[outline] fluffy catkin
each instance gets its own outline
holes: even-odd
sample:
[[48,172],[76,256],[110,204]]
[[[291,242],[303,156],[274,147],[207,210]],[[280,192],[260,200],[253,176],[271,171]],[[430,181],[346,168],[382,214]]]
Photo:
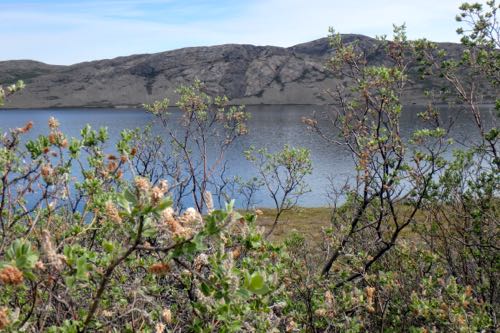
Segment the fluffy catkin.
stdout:
[[8,317],[7,310],[5,307],[1,307],[3,308],[0,308],[0,330],[2,330],[6,328],[9,325],[10,321]]
[[50,234],[48,230],[43,230],[41,239],[42,241],[42,248],[45,255],[47,259],[49,266],[53,267],[55,270],[60,271],[64,268],[64,261],[65,257],[62,255],[58,255],[55,250],[51,240]]
[[24,277],[22,272],[16,267],[12,266],[6,266],[1,270],[0,271],[0,280],[3,284],[8,285],[20,285],[24,281]]
[[204,199],[207,207],[208,214],[210,214],[213,212],[214,208],[213,198],[211,192],[209,191],[205,191],[203,194]]

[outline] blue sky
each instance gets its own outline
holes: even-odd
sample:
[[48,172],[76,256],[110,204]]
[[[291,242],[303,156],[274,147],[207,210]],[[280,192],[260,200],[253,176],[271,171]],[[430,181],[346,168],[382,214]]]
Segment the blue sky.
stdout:
[[212,45],[228,43],[246,43],[260,45],[290,46],[326,36],[329,26],[342,33],[359,33],[371,36],[391,33],[393,23],[406,23],[410,38],[426,37],[436,41],[458,41],[455,31],[457,26],[454,17],[462,0],[252,0],[245,1],[239,0],[103,0],[73,1],[51,0],[0,0],[0,60],[21,59],[32,59],[54,64],[67,64],[139,53],[153,53],[182,47]]

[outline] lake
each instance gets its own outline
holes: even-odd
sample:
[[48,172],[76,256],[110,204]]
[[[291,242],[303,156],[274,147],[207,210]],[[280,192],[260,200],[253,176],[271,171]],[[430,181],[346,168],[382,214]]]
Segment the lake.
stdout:
[[[300,200],[300,205],[309,207],[316,206],[324,206],[328,204],[327,194],[332,182],[338,184],[343,183],[348,176],[353,175],[353,164],[349,153],[342,148],[327,143],[316,134],[309,131],[301,121],[302,116],[310,116],[314,112],[320,114],[326,110],[327,106],[295,105],[256,105],[247,107],[247,111],[251,113],[252,117],[249,123],[249,134],[239,138],[226,155],[228,162],[228,175],[237,175],[249,177],[256,172],[243,156],[242,152],[252,145],[258,148],[265,147],[272,151],[280,149],[286,144],[305,147],[311,150],[314,172],[307,180],[312,190]],[[2,132],[10,128],[21,127],[28,121],[34,121],[34,129],[28,134],[32,137],[48,133],[47,119],[53,115],[60,121],[62,131],[69,136],[79,137],[80,129],[88,123],[94,128],[104,126],[108,127],[110,138],[109,153],[113,151],[113,143],[118,141],[120,130],[146,126],[155,120],[151,115],[140,109],[23,109],[19,110],[0,110],[0,128]],[[442,106],[440,110],[443,119],[454,118],[452,136],[459,141],[476,140],[479,136],[470,116],[459,107]],[[423,111],[422,107],[410,106],[403,109],[401,128],[403,136],[407,138],[411,132],[421,126],[417,113]],[[265,193],[261,192],[256,197],[256,206],[267,207],[273,205]],[[482,112],[485,119],[494,119],[492,106],[484,106]],[[173,110],[174,119],[179,117],[179,112]],[[155,126],[155,132],[162,133],[160,126]],[[461,148],[458,142],[454,147]]]

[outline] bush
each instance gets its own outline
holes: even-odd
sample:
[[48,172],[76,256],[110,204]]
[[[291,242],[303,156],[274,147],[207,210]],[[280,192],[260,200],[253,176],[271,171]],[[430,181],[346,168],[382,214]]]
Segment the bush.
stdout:
[[[208,154],[199,155],[208,167],[202,169],[189,148],[194,144],[204,152],[210,132],[222,140],[219,153],[244,132],[247,115],[241,108],[229,107],[226,98],[213,99],[201,91],[201,83],[180,89],[183,137],[170,132],[171,145],[152,135],[150,130],[124,131],[114,150],[106,152],[107,130],[84,127],[79,138],[70,138],[61,132],[57,119],[49,118],[49,133],[24,143],[23,136],[33,128],[31,122],[0,137],[0,330],[11,332],[82,332],[86,331],[205,332],[492,332],[498,331],[499,299],[498,203],[499,197],[498,128],[484,124],[478,114],[478,100],[466,97],[475,95],[475,85],[464,85],[457,81],[460,66],[497,86],[498,42],[490,32],[498,28],[495,1],[488,1],[487,6],[463,4],[461,20],[471,19],[473,30],[462,39],[467,51],[459,61],[438,57],[432,43],[407,41],[403,27],[396,27],[393,41],[382,40],[387,63],[370,66],[362,49],[356,44],[344,44],[340,36],[332,33],[331,40],[336,52],[329,64],[334,71],[346,73],[353,80],[348,92],[343,85],[338,87],[339,102],[333,116],[340,136],[328,137],[315,119],[303,119],[306,124],[331,142],[348,148],[354,161],[356,175],[341,189],[345,202],[332,210],[332,227],[323,230],[324,238],[320,245],[292,232],[284,242],[268,242],[253,213],[238,213],[231,202],[217,210],[208,187],[216,182],[215,174],[222,160],[208,166]],[[400,134],[401,96],[409,82],[406,74],[409,63],[419,62],[426,74],[438,69],[473,115],[482,139],[447,160],[442,156],[451,143],[433,106],[420,115],[426,124],[405,141]],[[294,207],[299,197],[308,190],[305,179],[312,167],[308,150],[286,147],[282,151],[250,150],[246,155],[258,168],[261,177],[247,185],[249,202],[257,186],[265,185],[277,205],[277,225],[281,212]],[[167,100],[147,107],[163,121],[168,122]],[[184,208],[180,204],[185,193],[190,193],[197,208]],[[23,87],[21,83],[8,89],[7,95]],[[0,104],[7,93],[0,91]]]

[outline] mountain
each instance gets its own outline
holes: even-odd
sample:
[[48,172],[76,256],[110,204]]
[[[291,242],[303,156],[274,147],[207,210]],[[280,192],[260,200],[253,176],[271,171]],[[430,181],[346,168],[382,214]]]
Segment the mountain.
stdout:
[[[0,82],[4,84],[14,82],[18,79],[23,79],[27,85],[26,89],[8,99],[6,107],[15,108],[88,107],[115,107],[136,106],[166,97],[176,101],[175,88],[182,84],[188,84],[197,78],[204,82],[209,92],[215,94],[224,94],[231,98],[234,103],[253,104],[321,104],[331,102],[325,91],[336,86],[341,81],[325,69],[325,64],[333,51],[330,49],[327,37],[313,41],[287,48],[270,46],[261,46],[230,44],[210,47],[193,47],[153,54],[135,55],[81,63],[68,66],[55,66],[33,61],[0,61]],[[368,62],[379,63],[384,61],[379,41],[362,35],[343,35],[344,42],[358,41],[361,48],[369,49]],[[421,82],[405,97],[408,103],[417,103],[422,100],[422,88],[433,83]],[[446,43],[439,45],[452,54],[459,54],[460,44]]]

